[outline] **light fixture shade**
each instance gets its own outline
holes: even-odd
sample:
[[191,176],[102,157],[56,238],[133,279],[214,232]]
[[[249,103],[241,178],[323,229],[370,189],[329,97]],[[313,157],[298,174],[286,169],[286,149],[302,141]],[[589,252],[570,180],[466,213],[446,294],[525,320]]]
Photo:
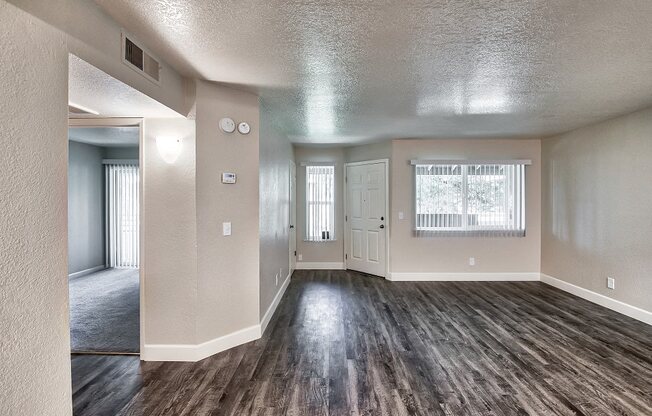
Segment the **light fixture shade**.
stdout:
[[177,137],[167,136],[161,136],[156,138],[156,143],[158,151],[161,157],[166,163],[171,164],[175,162],[179,156],[181,151],[182,144],[181,139]]

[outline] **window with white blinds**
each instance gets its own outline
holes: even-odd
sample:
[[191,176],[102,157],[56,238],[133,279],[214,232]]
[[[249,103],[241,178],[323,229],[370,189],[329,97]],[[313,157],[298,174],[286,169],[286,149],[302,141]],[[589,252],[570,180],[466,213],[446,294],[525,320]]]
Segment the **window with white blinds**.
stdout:
[[421,163],[413,161],[415,168],[415,230],[419,233],[431,233],[461,235],[488,235],[525,236],[525,166],[529,161],[500,162],[456,163],[446,162]]
[[106,193],[106,216],[107,238],[106,248],[107,266],[117,268],[139,268],[139,166],[134,164],[105,164]]
[[335,166],[313,166],[309,165],[305,167],[306,169],[306,234],[305,239],[308,241],[329,241],[335,239],[334,227],[335,221],[335,202],[334,198],[335,190]]

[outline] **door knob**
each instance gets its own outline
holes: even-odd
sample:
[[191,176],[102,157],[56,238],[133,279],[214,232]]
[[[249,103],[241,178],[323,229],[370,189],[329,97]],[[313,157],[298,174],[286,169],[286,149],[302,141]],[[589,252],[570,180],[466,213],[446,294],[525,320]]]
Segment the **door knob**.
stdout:
[[290,229],[293,229],[294,227],[294,225],[290,225]]
[[384,229],[385,227],[382,223],[379,228]]

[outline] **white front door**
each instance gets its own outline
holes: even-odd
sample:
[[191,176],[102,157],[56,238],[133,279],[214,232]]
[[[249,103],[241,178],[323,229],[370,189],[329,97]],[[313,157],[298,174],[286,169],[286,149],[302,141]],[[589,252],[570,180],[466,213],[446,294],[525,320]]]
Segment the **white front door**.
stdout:
[[347,165],[346,171],[347,179],[347,202],[345,223],[347,244],[346,261],[347,269],[358,271],[379,276],[386,276],[386,245],[387,217],[386,208],[387,204],[386,185],[386,162],[371,162]]
[[289,274],[291,275],[296,267],[296,168],[294,162],[290,162],[289,187]]

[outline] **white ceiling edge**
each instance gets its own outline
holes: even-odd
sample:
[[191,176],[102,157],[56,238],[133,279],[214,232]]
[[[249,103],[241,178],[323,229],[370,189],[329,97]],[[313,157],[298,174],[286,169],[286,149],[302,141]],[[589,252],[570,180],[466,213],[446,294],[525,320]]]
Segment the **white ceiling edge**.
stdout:
[[69,53],[69,103],[80,106],[98,113],[98,115],[92,114],[87,115],[71,114],[70,118],[99,118],[122,117],[157,118],[173,118],[184,117],[182,115],[134,88],[113,77],[74,55]]

